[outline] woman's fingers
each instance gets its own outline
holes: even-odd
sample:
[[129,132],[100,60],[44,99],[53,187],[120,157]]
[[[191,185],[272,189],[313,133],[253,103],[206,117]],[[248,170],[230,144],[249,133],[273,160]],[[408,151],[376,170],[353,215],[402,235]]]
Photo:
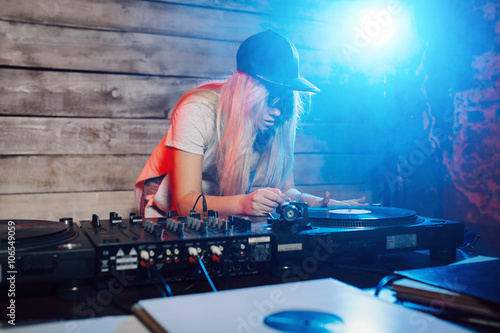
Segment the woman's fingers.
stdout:
[[364,202],[366,198],[366,197],[363,196],[363,197],[357,199],[341,200],[333,200],[332,198],[328,204],[328,206],[365,206],[369,204]]
[[255,191],[254,200],[254,210],[257,215],[264,215],[271,212],[280,204],[284,202],[284,195],[279,189],[267,188],[263,188]]
[[320,201],[319,206],[322,207],[327,207],[329,204],[331,200],[330,199],[330,193],[327,191],[325,194],[324,198]]

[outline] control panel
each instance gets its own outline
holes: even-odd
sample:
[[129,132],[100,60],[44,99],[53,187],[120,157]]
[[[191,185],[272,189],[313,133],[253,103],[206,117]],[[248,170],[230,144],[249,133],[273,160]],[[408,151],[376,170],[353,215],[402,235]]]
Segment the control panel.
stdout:
[[96,249],[96,284],[102,286],[113,276],[121,274],[127,277],[127,283],[134,285],[146,283],[159,279],[160,274],[167,282],[194,280],[200,276],[203,265],[210,277],[238,276],[257,274],[270,265],[273,245],[271,232],[263,230],[258,231],[252,230],[252,224],[248,218],[232,217],[226,220],[219,218],[214,214],[203,220],[198,216],[143,219],[132,214],[126,220],[115,213],[110,213],[109,219],[102,220],[95,214],[90,221],[80,221],[81,227]]

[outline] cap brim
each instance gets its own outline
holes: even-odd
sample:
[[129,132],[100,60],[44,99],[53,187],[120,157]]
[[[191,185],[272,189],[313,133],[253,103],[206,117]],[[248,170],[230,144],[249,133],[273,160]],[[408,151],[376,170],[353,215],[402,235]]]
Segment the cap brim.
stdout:
[[256,77],[267,83],[279,86],[290,89],[290,90],[308,92],[312,92],[316,93],[321,91],[317,87],[307,80],[301,77],[291,79],[287,79],[286,81],[265,77],[260,75],[256,75]]

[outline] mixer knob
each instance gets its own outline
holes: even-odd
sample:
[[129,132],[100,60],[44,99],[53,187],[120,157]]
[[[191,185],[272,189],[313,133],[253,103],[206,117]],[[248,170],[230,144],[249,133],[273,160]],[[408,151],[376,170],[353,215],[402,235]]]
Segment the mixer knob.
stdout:
[[101,224],[99,216],[95,214],[93,214],[92,217],[92,222],[91,222],[94,227],[94,228],[98,228],[101,227]]

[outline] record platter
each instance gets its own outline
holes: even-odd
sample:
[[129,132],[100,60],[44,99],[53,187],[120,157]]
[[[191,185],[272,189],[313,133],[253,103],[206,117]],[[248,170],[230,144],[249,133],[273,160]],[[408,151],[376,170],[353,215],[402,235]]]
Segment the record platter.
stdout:
[[1,275],[0,284],[6,284],[5,277],[9,274],[15,274],[17,283],[22,284],[57,283],[63,281],[92,279],[94,275],[95,251],[86,237],[82,233],[77,226],[74,226],[71,218],[64,218],[59,221],[35,220],[0,220],[0,257]]
[[23,251],[37,248],[41,248],[53,245],[62,245],[77,237],[77,234],[69,223],[67,224],[59,222],[43,220],[0,220],[0,253],[7,251],[7,243],[9,234],[9,230],[13,230],[8,226],[15,227],[15,247],[16,251]]
[[370,206],[356,206],[352,207],[336,206],[337,207],[317,208],[309,208],[309,221],[313,226],[322,227],[384,227],[410,225],[422,223],[424,219],[417,216],[416,212],[411,210],[390,207]]

